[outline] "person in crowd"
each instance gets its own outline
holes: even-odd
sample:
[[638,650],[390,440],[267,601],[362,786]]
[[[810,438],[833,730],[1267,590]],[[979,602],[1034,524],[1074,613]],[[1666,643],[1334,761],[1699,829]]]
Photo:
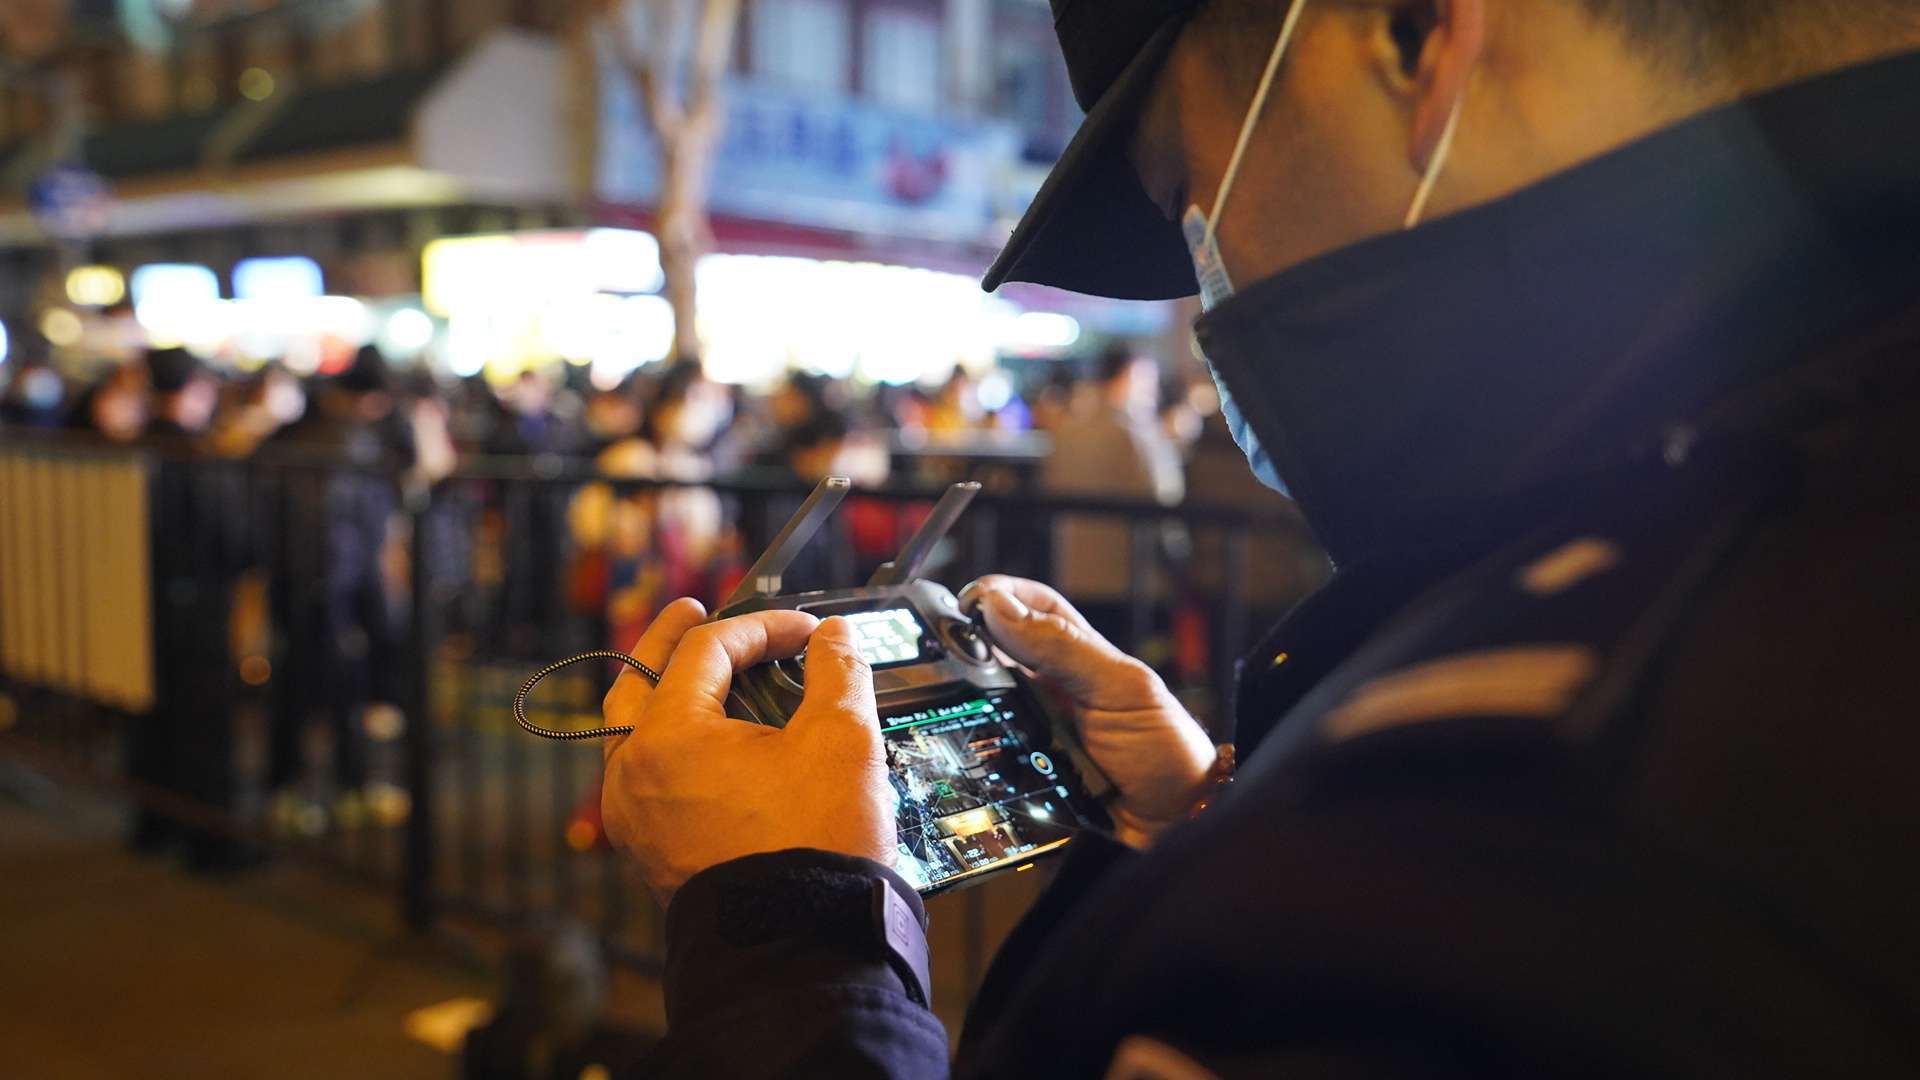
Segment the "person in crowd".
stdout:
[[[704,487],[675,486],[637,490],[616,498],[610,489],[583,492],[575,507],[576,520],[594,516],[592,507],[605,505],[601,527],[609,556],[608,621],[617,641],[649,622],[665,602],[678,595],[713,595],[739,555],[720,497]],[[675,362],[661,377],[638,434],[606,448],[596,461],[603,476],[695,484],[712,478],[716,472],[709,450],[732,418],[732,399],[725,389],[706,377],[697,360]]]
[[8,426],[48,428],[59,426],[67,396],[67,388],[60,374],[48,361],[45,341],[22,334],[11,343],[12,358],[0,367],[0,423]]
[[[1198,336],[1253,474],[1293,496],[1339,571],[1246,658],[1232,755],[1218,751],[1151,672],[1107,642],[1052,588],[993,576],[962,593],[1003,649],[1066,693],[1084,742],[1115,788],[1113,836],[1083,835],[985,978],[952,1064],[946,1033],[927,1008],[920,898],[893,872],[894,816],[868,678],[845,621],[782,611],[708,625],[693,602],[671,605],[632,650],[665,679],[621,678],[604,711],[635,734],[608,746],[606,822],[668,908],[666,1007],[672,1030],[647,1075],[1080,1076],[1912,1076],[1920,1066],[1920,924],[1912,916],[1920,747],[1910,675],[1920,585],[1916,351],[1920,346],[1920,5],[1908,0],[1167,0],[1123,4],[1059,1],[1055,23],[1087,121],[990,275],[1127,298],[1202,294]],[[807,646],[804,714],[776,737],[729,737],[720,700],[735,669]]]
[[130,363],[113,365],[76,402],[72,423],[74,428],[91,433],[111,443],[126,444],[136,441],[145,433],[149,422],[148,391],[145,366]]
[[208,434],[220,399],[221,384],[218,378],[187,350],[176,347],[151,349],[146,356],[147,380],[152,396],[147,439],[171,449],[185,451],[196,448]]
[[[543,485],[504,486],[499,504],[492,508],[499,516],[504,557],[497,635],[510,654],[530,656],[540,653],[542,639],[552,635],[563,612],[556,569],[564,557],[565,492]],[[499,392],[500,411],[483,447],[485,454],[513,458],[534,458],[550,465],[576,453],[582,444],[580,430],[560,409],[562,398],[549,371],[529,368]]]
[[734,430],[753,447],[746,463],[751,469],[783,470],[791,434],[805,427],[821,414],[831,413],[844,416],[851,408],[847,393],[841,384],[816,373],[793,371],[764,397],[750,397],[736,410]]
[[[1121,344],[1102,350],[1095,363],[1094,389],[1056,437],[1042,474],[1043,490],[1057,494],[1176,506],[1185,496],[1181,457],[1156,420],[1161,381],[1158,365],[1149,357]],[[1123,640],[1132,632],[1131,617],[1136,595],[1166,591],[1157,569],[1165,537],[1157,526],[1150,528],[1151,546],[1137,546],[1133,524],[1110,516],[1064,514],[1056,518],[1054,537],[1055,584],[1072,597],[1089,620],[1108,637]]]
[[234,388],[236,393],[229,406],[218,415],[210,439],[213,450],[219,457],[246,458],[277,433],[302,419],[307,409],[306,392],[298,377],[281,365],[273,364],[262,369],[248,381]]
[[236,684],[228,633],[234,586],[251,561],[242,515],[234,513],[237,491],[232,474],[207,471],[206,439],[219,395],[219,381],[193,355],[181,348],[160,348],[145,354],[145,383],[151,390],[150,421],[142,443],[153,452],[149,495],[154,691],[152,711],[131,726],[127,772],[140,789],[130,841],[135,851],[160,852],[178,848],[190,869],[216,873],[247,866],[255,856],[230,836],[205,827],[191,815],[232,811],[236,789],[231,706]]
[[[844,474],[853,429],[845,414],[823,407],[786,432],[778,463],[765,474],[770,481],[784,482],[790,493],[765,499],[747,545],[756,551],[764,549],[777,531],[804,501],[805,494],[827,476]],[[828,523],[824,538],[803,548],[783,576],[793,590],[828,588],[836,584],[836,560],[851,576],[857,559],[851,528],[861,500],[856,500]]]
[[640,427],[643,411],[635,380],[629,378],[617,387],[595,390],[587,397],[582,416],[585,452],[591,457],[596,457],[614,444],[637,435]]
[[575,452],[581,443],[580,432],[559,410],[559,396],[553,380],[543,372],[530,368],[524,371],[499,394],[504,416],[488,437],[485,450],[488,454],[506,456],[566,455]]
[[844,463],[853,431],[848,419],[838,411],[819,411],[790,430],[786,437],[782,465],[797,486],[810,487],[826,477],[844,472]]
[[483,375],[476,374],[459,379],[452,387],[448,395],[449,427],[456,446],[464,454],[485,453],[494,440],[494,432],[505,422],[504,409]]
[[834,386],[825,376],[804,372],[791,372],[769,397],[768,404],[771,421],[781,433],[795,431],[823,413],[835,411],[845,406],[845,402],[837,400]]
[[927,432],[933,435],[953,435],[973,430],[980,426],[984,416],[977,392],[977,382],[965,368],[956,367],[937,393],[924,419],[924,425]]
[[413,450],[413,464],[404,481],[410,495],[418,495],[452,474],[459,464],[459,451],[454,437],[452,412],[440,382],[431,370],[421,367],[411,371],[404,380],[399,410],[405,421]]
[[[1159,405],[1158,417],[1162,433],[1180,456],[1184,459],[1190,456],[1202,435],[1206,417],[1218,412],[1217,393],[1211,385],[1199,386],[1171,383],[1166,386]],[[1203,409],[1196,401],[1196,397],[1211,404],[1211,408]]]
[[1072,364],[1058,363],[1048,369],[1033,397],[1032,412],[1034,429],[1056,435],[1067,429],[1074,415],[1078,380]]
[[[316,807],[342,825],[353,825],[364,817],[369,777],[364,719],[370,706],[396,700],[404,657],[397,655],[399,607],[389,576],[402,540],[397,528],[401,492],[393,477],[414,468],[419,456],[412,426],[401,412],[393,373],[376,347],[362,347],[345,370],[319,383],[305,416],[273,437],[275,449],[319,466],[285,474],[272,603],[289,636],[275,669],[285,674],[275,682],[278,699],[269,772],[276,818],[283,823],[305,820]],[[314,712],[321,714],[331,737],[330,775],[311,772],[303,752],[303,734]]]

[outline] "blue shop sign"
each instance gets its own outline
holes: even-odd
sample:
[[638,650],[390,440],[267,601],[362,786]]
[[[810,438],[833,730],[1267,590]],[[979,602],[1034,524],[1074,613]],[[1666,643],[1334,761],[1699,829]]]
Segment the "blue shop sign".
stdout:
[[67,163],[51,166],[32,180],[27,191],[28,210],[47,232],[57,237],[80,238],[99,232],[106,224],[110,206],[110,197],[106,182],[100,175],[79,165]]
[[[1019,138],[1013,126],[902,112],[856,101],[818,96],[748,81],[733,81],[727,89],[727,126],[714,164],[710,206],[716,212],[796,224],[935,239],[971,241],[985,237],[994,222],[996,188],[1017,157]],[[629,82],[616,66],[603,67],[599,175],[601,196],[613,202],[652,203],[659,195],[659,156]]]

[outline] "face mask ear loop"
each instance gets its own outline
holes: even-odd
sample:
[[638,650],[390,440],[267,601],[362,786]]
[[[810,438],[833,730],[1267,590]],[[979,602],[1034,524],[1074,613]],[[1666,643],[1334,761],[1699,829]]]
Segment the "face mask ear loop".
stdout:
[[1420,223],[1450,154],[1461,115],[1465,94],[1464,89],[1455,101],[1427,169],[1418,187],[1403,224],[1404,229],[1413,229]]
[[1215,238],[1221,214],[1276,78],[1281,63],[1307,4],[1307,0],[1293,0],[1242,126],[1206,224],[1205,239],[1210,244]]

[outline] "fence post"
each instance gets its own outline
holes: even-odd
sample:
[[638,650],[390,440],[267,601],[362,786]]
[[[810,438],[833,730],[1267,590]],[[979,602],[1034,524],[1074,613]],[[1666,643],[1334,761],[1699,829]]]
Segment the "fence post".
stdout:
[[411,602],[408,617],[406,656],[410,666],[406,687],[404,740],[405,778],[409,799],[409,811],[405,826],[402,877],[402,916],[408,929],[422,934],[430,929],[435,918],[434,747],[431,708],[430,564],[427,557],[427,523],[431,492],[408,500]]
[[1153,632],[1153,606],[1155,598],[1155,581],[1157,544],[1160,521],[1157,517],[1149,520],[1136,520],[1130,523],[1131,547],[1129,565],[1133,586],[1129,606],[1129,629],[1131,640],[1126,647],[1127,651],[1136,653],[1143,648]]

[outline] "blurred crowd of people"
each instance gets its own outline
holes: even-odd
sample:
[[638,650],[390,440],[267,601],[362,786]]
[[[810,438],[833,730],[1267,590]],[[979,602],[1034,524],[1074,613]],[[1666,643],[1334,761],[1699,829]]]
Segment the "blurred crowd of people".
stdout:
[[[158,706],[130,749],[134,777],[220,807],[233,801],[227,728],[204,723],[205,702],[230,699],[232,671],[270,671],[271,731],[265,784],[276,822],[304,832],[405,814],[368,744],[398,729],[409,605],[424,594],[452,658],[548,659],[577,647],[624,647],[675,597],[724,598],[812,485],[827,475],[849,475],[864,489],[981,478],[1000,488],[1171,508],[1188,498],[1232,505],[1269,496],[1252,484],[1220,420],[1211,383],[1168,379],[1151,355],[1118,345],[1078,360],[952,376],[936,387],[857,387],[847,381],[798,372],[762,394],[711,381],[694,360],[652,365],[611,388],[592,385],[586,368],[558,364],[499,383],[392,366],[370,345],[332,373],[304,378],[278,364],[243,373],[216,370],[182,349],[159,348],[77,383],[31,353],[0,366],[0,427],[46,429],[156,451],[153,557]],[[1118,641],[1135,635],[1138,596],[1177,613],[1178,597],[1217,587],[1218,552],[1194,559],[1195,538],[1168,522],[1061,513],[1050,521],[1000,523],[1000,556],[1011,570],[1048,574]],[[853,498],[835,519],[831,541],[812,545],[786,574],[790,589],[858,581],[892,555],[928,509],[924,503]],[[1161,655],[1204,681],[1207,657],[1161,614],[1147,630],[1172,643]],[[233,469],[210,485],[204,463],[282,461],[270,488],[236,488]],[[219,837],[186,831],[189,858],[218,867],[234,850]],[[135,831],[140,847],[170,846],[183,837],[177,825],[149,815]]]
[[341,427],[413,431],[411,450],[403,438],[381,448],[419,466],[428,478],[446,474],[460,457],[553,454],[597,460],[612,474],[710,478],[755,465],[811,473],[840,468],[868,485],[885,482],[887,461],[875,432],[938,443],[975,433],[1060,432],[1114,399],[1106,385],[1137,360],[1123,406],[1183,450],[1198,440],[1217,401],[1208,382],[1165,380],[1149,355],[1119,346],[1076,360],[1036,362],[977,375],[960,368],[936,386],[858,386],[847,380],[797,371],[768,392],[710,382],[693,360],[648,365],[611,388],[593,385],[587,368],[556,363],[500,385],[479,374],[459,380],[436,375],[421,364],[397,370],[370,344],[337,371],[303,377],[277,362],[246,372],[218,370],[179,348],[151,349],[143,362],[92,364],[90,377],[76,378],[29,349],[17,348],[11,363],[0,363],[0,426],[83,431],[110,442],[130,443],[159,434],[189,436],[197,453],[240,459],[272,443],[332,442]]

